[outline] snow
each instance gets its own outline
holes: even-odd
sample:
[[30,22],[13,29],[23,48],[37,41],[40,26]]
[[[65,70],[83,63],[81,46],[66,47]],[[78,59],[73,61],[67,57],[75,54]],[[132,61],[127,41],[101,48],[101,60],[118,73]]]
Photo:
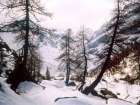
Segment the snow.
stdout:
[[105,88],[111,91],[117,95],[118,97],[118,98],[134,103],[138,103],[138,102],[140,99],[140,86],[138,85],[132,84],[132,85],[124,81],[118,79],[123,77],[121,76],[123,75],[114,75],[114,77],[107,77],[105,78],[104,76],[105,80],[106,81],[100,81],[102,82],[98,85],[97,89],[98,91],[103,88]]
[[37,93],[41,91],[42,89],[42,87],[34,83],[25,81],[25,82],[20,83],[20,85],[19,85],[17,90],[16,91],[21,94],[23,93],[27,93],[31,95],[35,94],[34,93],[35,90]]
[[109,101],[108,105],[132,105],[132,103],[127,102],[115,99],[109,99]]
[[55,105],[71,105],[69,104],[74,105],[91,105],[93,104],[89,104],[81,100],[77,99],[64,99],[66,100],[61,100],[56,103]]
[[1,86],[0,91],[0,105],[35,105],[37,104],[33,103],[33,101],[28,100],[16,94],[15,93],[15,92],[10,89],[8,85],[4,82],[4,80],[0,78],[0,82]]
[[[25,93],[29,90],[26,91],[26,88],[25,90],[26,92],[22,94],[23,96],[27,97],[31,100],[33,100],[36,104],[45,105],[47,102],[47,105],[93,105],[94,102],[94,105],[101,105],[98,103],[104,103],[104,101],[102,102],[98,101],[100,100],[93,99],[84,95],[77,91],[75,90],[77,89],[72,88],[68,88],[64,85],[64,81],[60,81],[56,80],[57,81],[43,81],[41,85],[46,87],[44,90],[40,90],[40,92],[36,92],[39,90],[37,88],[33,90],[30,90],[33,92],[27,93]],[[59,100],[55,102],[56,98],[57,100],[58,98],[62,98],[64,99],[59,99]],[[31,94],[29,94],[34,92],[35,94],[36,95]],[[64,97],[68,97],[69,98],[64,98]],[[77,97],[78,98],[73,98],[73,97]],[[31,83],[30,85],[32,85]]]
[[[2,87],[0,90],[0,105],[135,105],[133,103],[117,99],[115,99],[111,98],[107,101],[98,97],[93,96],[91,95],[87,96],[77,91],[76,87],[66,87],[63,80],[53,80],[49,81],[45,80],[39,85],[34,83],[25,81],[18,86],[17,93],[20,95],[18,95],[9,88],[9,85],[6,84],[3,79],[0,78],[0,82],[2,86]],[[132,98],[136,91],[140,90],[140,87],[136,85],[135,84],[132,88],[134,88],[133,93],[131,89],[132,94],[134,94],[131,96]],[[117,86],[119,85],[119,84],[115,86],[118,87],[118,90],[115,91],[117,91],[121,88]],[[124,91],[126,89],[122,90],[124,89],[120,90],[120,91]],[[117,88],[113,88],[114,90],[117,89]],[[104,85],[103,82],[102,85]],[[137,95],[139,95],[138,92]],[[120,85],[122,85],[121,83]]]

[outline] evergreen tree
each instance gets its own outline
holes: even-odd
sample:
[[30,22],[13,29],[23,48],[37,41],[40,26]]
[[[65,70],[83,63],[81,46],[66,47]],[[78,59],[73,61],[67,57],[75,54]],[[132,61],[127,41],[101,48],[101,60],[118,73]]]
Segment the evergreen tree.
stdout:
[[45,79],[47,80],[50,80],[51,79],[50,72],[47,66],[46,75]]

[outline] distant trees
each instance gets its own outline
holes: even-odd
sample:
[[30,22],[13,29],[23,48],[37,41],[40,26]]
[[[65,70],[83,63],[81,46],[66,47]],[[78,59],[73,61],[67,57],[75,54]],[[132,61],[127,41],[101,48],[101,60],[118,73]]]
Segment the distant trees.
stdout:
[[[122,37],[118,36],[120,37],[116,40],[115,44],[120,47],[122,52],[124,52],[124,50],[127,50],[127,56],[125,56],[126,58],[129,54],[133,54],[135,55],[131,58],[133,61],[137,61],[137,68],[138,70],[140,66],[139,65],[139,47],[138,47],[140,44],[140,38],[139,34],[140,32],[139,30],[140,16],[139,12],[140,8],[140,4],[139,0],[123,0],[124,4],[123,2],[123,7],[122,11],[123,13],[120,18],[121,22],[119,22],[120,29],[119,27],[118,32],[121,36]],[[125,54],[122,55],[122,56],[123,57]]]
[[[46,13],[44,9],[40,4],[40,0],[7,0],[3,1],[1,0],[0,3],[1,8],[4,13],[8,13],[8,18],[12,19],[12,21],[11,21],[6,24],[1,24],[0,27],[0,32],[11,32],[16,34],[17,36],[17,42],[21,44],[21,48],[19,48],[19,54],[15,61],[15,68],[12,74],[10,75],[13,76],[9,78],[8,81],[9,82],[13,84],[14,82],[13,89],[15,89],[16,88],[20,81],[31,80],[35,79],[33,78],[34,76],[30,73],[37,70],[38,70],[39,65],[37,58],[38,60],[38,56],[37,52],[35,51],[37,47],[38,46],[38,42],[42,41],[42,39],[46,36],[44,35],[50,34],[48,35],[52,34],[52,30],[47,29],[42,27],[35,22],[34,21],[38,20],[37,15],[35,14],[49,16],[51,15],[47,12]],[[33,67],[36,66],[37,66],[38,64],[38,67]],[[36,74],[34,73],[33,73],[34,75]],[[36,52],[36,54],[34,53],[35,52]],[[34,71],[29,71],[32,70]],[[29,63],[30,61],[30,65]]]
[[3,73],[7,71],[4,69],[9,69],[7,68],[7,64],[6,57],[9,55],[7,54],[10,49],[7,49],[7,44],[3,42],[3,41],[0,37],[0,75],[1,77]]
[[134,69],[137,71],[137,79],[139,79],[140,81],[140,42],[137,42],[137,40],[134,44],[132,50],[133,48],[133,53],[134,53],[131,59],[132,59],[133,63],[134,61],[138,64],[135,65],[138,66]]
[[0,39],[0,77],[2,73],[4,68],[6,67],[6,62],[4,62],[4,55],[5,57],[4,49],[2,48],[4,48],[2,43],[3,43],[2,39]]
[[[139,0],[128,0],[127,6],[126,4],[124,8],[125,13],[124,16],[125,20],[125,24],[122,28],[121,30],[120,28],[120,33],[125,34],[131,37],[134,37],[132,38],[131,39],[131,43],[130,45],[133,50],[132,49],[132,53],[134,53],[134,55],[132,59],[136,61],[137,61],[137,67],[139,70],[140,71],[140,47],[139,48],[140,42],[140,35],[139,37],[140,32],[139,27],[140,27],[139,23],[140,25],[140,4]],[[140,78],[139,76],[138,78]]]
[[45,77],[46,80],[50,80],[51,78],[50,72],[47,66]]
[[7,43],[3,41],[3,40],[0,36],[0,76],[4,77],[8,77],[11,71],[12,67],[13,63],[14,65],[14,60],[17,56],[17,55],[15,51],[9,47]]
[[32,79],[31,77],[32,81],[36,82],[40,81],[41,73],[40,75],[40,70],[42,66],[42,62],[40,54],[39,54],[37,49],[33,48],[29,50],[29,55],[27,65],[28,63],[28,68],[30,75],[31,73]]
[[139,12],[140,4],[139,0],[124,0],[125,4],[123,10],[123,15],[124,23],[120,25],[122,26],[119,31],[121,34],[130,35],[138,34],[139,33],[139,29],[137,28],[139,28],[140,18]]

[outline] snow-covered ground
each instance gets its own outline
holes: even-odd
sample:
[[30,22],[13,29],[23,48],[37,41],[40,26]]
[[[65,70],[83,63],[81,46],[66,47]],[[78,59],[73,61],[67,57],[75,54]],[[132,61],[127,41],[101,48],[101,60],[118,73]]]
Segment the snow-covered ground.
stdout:
[[133,103],[138,103],[136,102],[140,101],[140,86],[133,84],[135,85],[130,85],[130,84],[124,81],[119,81],[115,80],[117,81],[112,80],[112,81],[107,82],[109,83],[104,82],[104,81],[99,84],[97,88],[100,90],[100,89],[105,88],[111,91],[116,94],[118,98],[128,101],[132,102]]
[[[126,95],[125,91],[127,91],[127,94],[128,92],[130,96],[126,97],[128,98],[127,101],[125,101],[119,99],[115,99],[111,98],[107,101],[98,97],[92,96],[91,95],[87,96],[82,94],[78,91],[77,92],[76,87],[66,87],[63,80],[56,80],[48,81],[44,80],[40,85],[35,84],[31,82],[24,82],[20,84],[17,91],[20,94],[18,95],[12,91],[6,83],[0,78],[1,87],[0,92],[0,105],[135,105],[136,101],[138,100],[134,99],[134,96],[136,98],[140,93],[140,87],[136,85],[128,86],[127,85],[127,90],[125,89],[126,83],[124,86],[124,83],[112,84],[109,87],[108,85],[108,89],[112,89],[115,93],[119,92],[120,94],[120,98],[124,98],[125,97],[122,97]],[[103,83],[102,82],[99,86],[98,88],[102,87],[101,86],[102,83],[103,86],[107,86]],[[130,103],[133,102],[133,101],[134,100],[134,103]],[[130,102],[126,102],[128,101],[132,101]]]
[[0,80],[0,105],[37,105],[35,104],[34,103],[34,102],[30,100],[28,100],[28,99],[18,95],[13,91],[9,88],[9,87],[4,81],[1,77]]

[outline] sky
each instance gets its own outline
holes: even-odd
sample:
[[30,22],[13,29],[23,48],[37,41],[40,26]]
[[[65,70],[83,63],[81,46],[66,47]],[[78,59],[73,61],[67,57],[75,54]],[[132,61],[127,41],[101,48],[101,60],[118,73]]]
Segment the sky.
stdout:
[[113,7],[114,9],[114,0],[43,0],[43,6],[44,4],[47,10],[47,11],[51,12],[53,16],[52,17],[52,18],[42,19],[43,21],[44,19],[43,24],[47,25],[46,24],[50,27],[56,28],[59,30],[66,30],[67,28],[71,28],[75,31],[79,29],[80,27],[84,25],[85,27],[93,29],[93,31],[94,31],[98,30],[101,26],[111,18]]

